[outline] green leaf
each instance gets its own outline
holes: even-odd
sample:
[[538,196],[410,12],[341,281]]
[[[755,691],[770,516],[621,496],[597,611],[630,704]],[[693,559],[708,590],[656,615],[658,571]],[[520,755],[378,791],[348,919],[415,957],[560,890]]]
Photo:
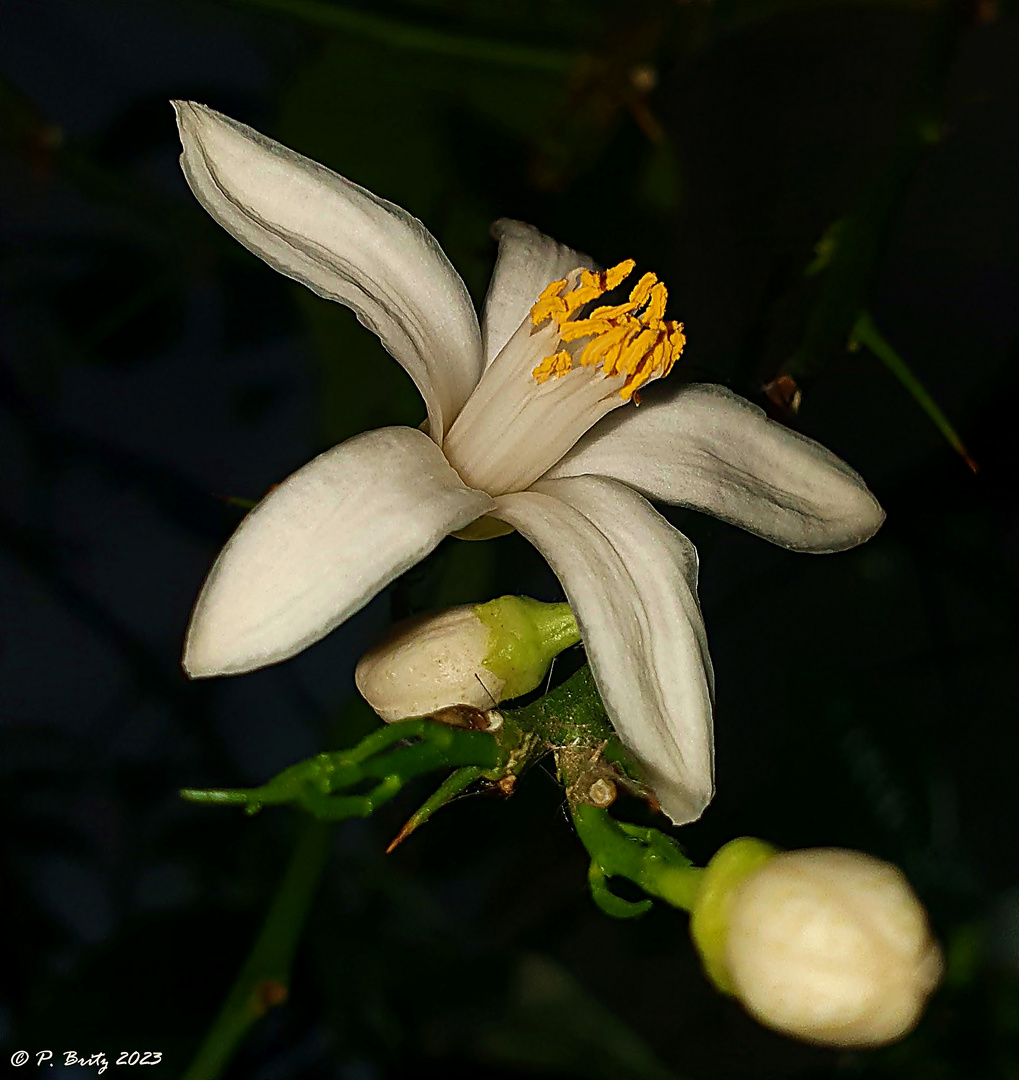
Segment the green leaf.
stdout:
[[851,343],[858,345],[863,345],[878,357],[907,390],[949,443],[955,449],[974,473],[978,472],[978,466],[969,454],[957,433],[945,415],[917,377],[888,341],[880,333],[868,311],[863,311],[852,328]]

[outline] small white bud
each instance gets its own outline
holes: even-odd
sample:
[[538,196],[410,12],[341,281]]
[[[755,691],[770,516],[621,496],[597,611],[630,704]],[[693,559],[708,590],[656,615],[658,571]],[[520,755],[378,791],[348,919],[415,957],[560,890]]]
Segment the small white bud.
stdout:
[[397,624],[386,638],[361,658],[354,674],[358,690],[383,720],[389,722],[427,715],[451,706],[468,705],[485,712],[499,701],[504,681],[483,665],[490,650],[490,630],[477,615],[473,606],[461,606],[438,613],[412,618]]
[[[539,686],[556,654],[579,641],[579,630],[567,603],[544,603],[525,597],[505,596],[485,604],[452,608],[441,612],[412,618],[397,624],[384,640],[362,657],[355,671],[356,686],[375,711],[387,722],[428,715],[457,706],[467,706],[484,713],[500,702],[523,695]],[[488,730],[495,731],[502,721],[497,712],[488,718]]]
[[727,903],[724,959],[732,990],[751,1014],[768,1026],[809,1041],[843,1047],[878,1046],[897,1040],[914,1028],[943,971],[942,949],[931,935],[925,910],[897,867],[857,852],[838,849],[810,849],[777,854],[736,884]]

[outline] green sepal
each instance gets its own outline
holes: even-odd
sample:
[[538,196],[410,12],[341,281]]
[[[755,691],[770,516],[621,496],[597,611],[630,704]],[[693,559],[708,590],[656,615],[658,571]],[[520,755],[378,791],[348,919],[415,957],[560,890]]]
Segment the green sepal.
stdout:
[[721,993],[733,996],[734,990],[725,959],[729,909],[734,890],[744,879],[779,853],[779,849],[757,838],[743,837],[731,841],[717,851],[704,870],[691,911],[690,932],[708,976]]
[[554,657],[564,649],[579,642],[580,636],[572,611],[567,603],[544,603],[527,597],[505,596],[473,608],[475,614],[489,631],[489,649],[483,661],[484,666],[503,682],[501,698],[505,700],[518,697],[535,689],[545,676]]

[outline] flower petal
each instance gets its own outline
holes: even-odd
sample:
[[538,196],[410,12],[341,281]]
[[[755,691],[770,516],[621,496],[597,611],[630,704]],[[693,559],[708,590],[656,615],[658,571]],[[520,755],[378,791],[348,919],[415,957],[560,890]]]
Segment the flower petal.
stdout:
[[443,451],[467,485],[496,495],[525,489],[563,456],[588,429],[609,412],[626,404],[620,394],[626,378],[621,375],[607,376],[596,367],[578,367],[559,377],[540,383],[533,376],[534,369],[560,346],[556,327],[548,325],[535,329],[527,318],[487,370],[443,442]]
[[181,163],[191,189],[212,217],[246,247],[282,273],[310,287],[315,293],[348,305],[410,375],[426,402],[431,433],[438,443],[478,381],[482,368],[480,330],[467,289],[436,241],[423,224],[407,212],[244,125],[195,102],[174,102],[183,149]]
[[494,515],[510,524],[537,546],[561,581],[579,626],[595,680],[617,733],[641,763],[665,813],[678,825],[698,818],[713,793],[712,675],[703,623],[696,594],[697,554],[689,540],[664,520],[640,495],[612,480],[589,476],[576,479],[540,482],[532,490],[499,497]]
[[195,604],[182,663],[192,678],[243,672],[285,660],[321,638],[363,606],[386,585],[433,550],[446,534],[466,525],[495,506],[486,494],[465,487],[429,437],[416,429],[391,426],[357,436],[320,455],[274,488],[246,517],[218,557]]
[[782,546],[818,554],[848,549],[870,538],[882,524],[885,514],[859,474],[821,445],[769,419],[762,410],[723,387],[711,384],[691,384],[666,396],[649,395],[639,408],[606,417],[544,476],[548,479],[594,474],[620,479],[652,498],[701,510]]
[[558,243],[529,225],[509,219],[499,219],[491,226],[491,233],[499,242],[498,256],[485,301],[482,323],[483,351],[486,366],[492,362],[528,315],[543,289],[551,282],[565,277],[572,270],[578,268],[596,269],[596,264],[589,257]]

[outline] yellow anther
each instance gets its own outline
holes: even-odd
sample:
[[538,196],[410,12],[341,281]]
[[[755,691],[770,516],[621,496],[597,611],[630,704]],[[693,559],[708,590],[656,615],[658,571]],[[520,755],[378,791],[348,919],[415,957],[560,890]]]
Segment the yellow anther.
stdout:
[[[629,298],[630,302],[638,306],[643,305],[651,294],[654,286],[659,283],[656,274],[649,272],[643,275],[631,291]],[[664,284],[660,287],[664,290]]]
[[635,375],[645,357],[654,349],[659,339],[659,332],[652,329],[643,329],[625,346],[616,362],[616,367],[619,372],[628,376]]
[[567,343],[588,339],[576,357],[565,349],[546,357],[531,373],[539,385],[564,375],[577,366],[600,368],[606,376],[624,376],[625,380],[619,392],[624,401],[629,401],[645,382],[666,375],[682,352],[685,344],[682,324],[664,320],[667,297],[666,286],[652,273],[645,273],[632,289],[626,303],[595,308],[584,318],[575,318],[587,305],[623,282],[635,269],[634,260],[626,260],[609,269],[602,271],[582,270],[568,289],[569,278],[552,282],[544,289],[531,311],[532,324],[536,327],[554,318],[560,342]]
[[592,338],[582,351],[579,361],[582,366],[596,366],[603,361],[603,369],[607,375],[618,374],[618,369],[616,363],[620,350],[632,332],[630,327],[625,325],[611,328],[604,333]]
[[545,358],[532,373],[533,378],[540,384],[553,377],[557,378],[571,370],[572,364],[572,359],[569,353],[565,350]]
[[650,300],[641,317],[646,325],[653,325],[661,322],[664,316],[667,299],[667,291],[664,283],[658,282],[650,289]]
[[[628,302],[613,306],[600,307],[593,310],[590,315],[590,319],[617,319],[629,314],[638,312],[647,302],[649,296],[653,294],[653,287],[659,282],[655,274],[648,272],[641,278],[631,291]],[[660,288],[664,290],[664,284]]]
[[560,296],[561,290],[567,285],[567,278],[551,282],[546,286],[531,310],[532,325],[536,327],[553,317],[558,319],[560,315],[565,315],[567,309],[565,301]]
[[631,274],[635,268],[636,264],[635,260],[631,259],[627,259],[606,271],[603,272],[603,276],[606,283],[605,288],[605,292],[615,288]]
[[592,318],[567,322],[560,328],[560,334],[561,340],[569,342],[582,338],[607,332],[617,324],[606,319],[598,319]]

